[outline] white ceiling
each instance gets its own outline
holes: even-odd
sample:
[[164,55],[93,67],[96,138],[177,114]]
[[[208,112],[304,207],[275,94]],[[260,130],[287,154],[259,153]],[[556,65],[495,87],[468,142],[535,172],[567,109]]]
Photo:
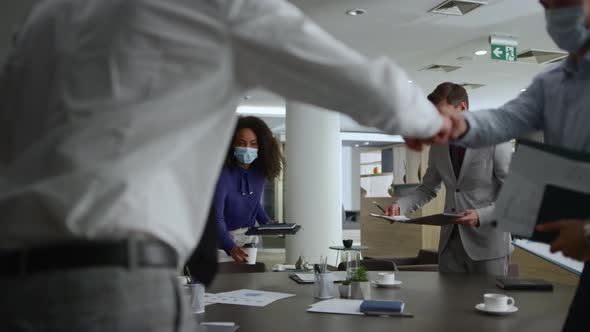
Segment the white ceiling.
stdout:
[[[427,13],[443,0],[292,0],[292,2],[333,35],[370,57],[385,55],[390,56],[408,71],[414,82],[428,92],[444,81],[463,82],[486,84],[483,88],[469,91],[472,109],[496,107],[516,96],[544,66],[524,63],[512,63],[492,61],[488,56],[474,56],[473,51],[480,49],[489,49],[488,36],[492,33],[502,33],[519,36],[519,51],[531,48],[552,51],[559,50],[546,34],[543,11],[537,0],[489,0],[488,4],[464,16],[446,16]],[[3,1],[0,5],[0,56],[4,56],[12,32],[36,0],[19,0],[15,1]],[[252,98],[242,104],[249,106],[273,106],[284,107],[284,99],[264,91],[251,91]],[[459,70],[449,73],[424,72],[419,70],[431,64],[440,64],[462,66]],[[342,131],[377,131],[370,128],[360,127],[347,117],[342,117]],[[366,14],[354,17],[345,14],[348,9],[365,8]],[[282,119],[268,118],[271,126],[280,130]],[[458,61],[457,57],[473,57],[473,61]]]
[[[531,48],[552,51],[560,51],[546,34],[543,10],[537,0],[489,0],[488,4],[464,16],[446,16],[427,12],[443,0],[292,0],[292,2],[330,33],[370,57],[385,55],[390,56],[408,71],[414,82],[428,92],[432,91],[438,84],[445,81],[479,83],[487,86],[469,92],[472,110],[499,106],[517,95],[545,65],[491,61],[489,53],[484,56],[475,56],[473,52],[480,49],[489,50],[488,38],[493,32],[517,36],[519,40],[518,52]],[[243,103],[250,106],[284,106],[283,99],[260,90],[249,93],[253,98]],[[425,72],[419,70],[431,64],[440,64],[462,66],[459,70],[449,73]],[[343,131],[375,131],[359,127],[346,117],[342,122]],[[352,17],[345,14],[348,9],[364,8],[367,14]],[[472,57],[473,61],[458,61],[457,57]]]

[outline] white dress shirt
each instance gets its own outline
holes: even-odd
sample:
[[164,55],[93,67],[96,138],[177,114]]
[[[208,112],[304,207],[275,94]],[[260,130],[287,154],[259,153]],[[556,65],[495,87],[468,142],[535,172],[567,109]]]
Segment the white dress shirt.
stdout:
[[236,118],[236,106],[246,90],[259,86],[291,98],[348,114],[362,124],[377,127],[388,133],[428,138],[440,130],[442,120],[418,88],[408,83],[406,74],[387,59],[369,60],[331,37],[288,2],[278,0],[43,0],[35,7],[22,27],[0,79],[0,248],[34,246],[75,239],[120,238],[139,233],[158,238],[174,246],[183,259],[195,247],[201,235],[215,185]]

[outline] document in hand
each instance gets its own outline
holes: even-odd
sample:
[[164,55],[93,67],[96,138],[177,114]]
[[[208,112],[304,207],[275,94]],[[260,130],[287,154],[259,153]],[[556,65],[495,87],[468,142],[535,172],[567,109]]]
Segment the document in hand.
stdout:
[[427,216],[410,219],[405,216],[387,216],[371,213],[370,216],[396,222],[408,224],[412,224],[431,225],[440,226],[450,224],[452,219],[457,218],[463,216],[459,214],[451,214],[445,213]]
[[498,227],[519,237],[531,238],[531,240],[549,243],[555,238],[556,234],[539,233],[535,231],[535,225],[567,218],[590,219],[590,154],[582,153],[526,140],[519,140],[517,150],[512,159],[509,173],[496,202],[495,213]]

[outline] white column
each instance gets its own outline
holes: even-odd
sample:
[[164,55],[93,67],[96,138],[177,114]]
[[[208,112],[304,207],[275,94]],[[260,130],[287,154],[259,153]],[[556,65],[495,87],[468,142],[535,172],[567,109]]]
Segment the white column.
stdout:
[[[351,187],[351,210],[356,211],[360,211],[360,175],[360,148],[352,148],[351,151],[350,169],[351,171],[350,175]],[[356,221],[360,222],[359,220]]]
[[343,146],[341,152],[342,161],[341,165],[342,169],[342,204],[345,210],[351,210],[352,202],[351,173],[352,161],[351,163],[352,155],[351,157],[352,147]]
[[360,149],[355,147],[342,147],[342,204],[346,210],[360,211]]
[[319,262],[320,255],[329,256],[328,264],[335,264],[336,252],[327,247],[335,245],[342,245],[341,163],[340,119],[337,113],[318,108],[310,105],[292,102],[288,102],[286,116],[286,138],[285,157],[286,161],[285,184],[285,221],[299,224],[303,227],[295,236],[286,236],[286,257],[288,263],[294,264],[300,255],[305,256],[309,262]]

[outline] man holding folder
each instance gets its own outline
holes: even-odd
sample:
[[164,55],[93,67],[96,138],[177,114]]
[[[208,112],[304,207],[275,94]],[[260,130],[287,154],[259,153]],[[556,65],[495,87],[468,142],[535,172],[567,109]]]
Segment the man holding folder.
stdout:
[[[454,130],[453,137],[460,137],[458,143],[470,147],[481,147],[542,130],[545,143],[583,153],[590,153],[590,112],[588,106],[590,99],[590,8],[590,0],[540,0],[546,11],[547,31],[555,43],[570,54],[567,59],[543,72],[536,77],[527,89],[516,98],[497,109],[454,115]],[[590,220],[570,219],[545,224],[536,228],[540,231],[560,231],[559,237],[552,245],[552,251],[561,250],[566,255],[586,262],[577,291],[564,326],[563,331],[587,331],[590,326],[590,317],[588,311],[590,301]],[[416,149],[420,148],[422,142],[418,140],[407,140],[409,146]],[[438,109],[444,113],[447,105]]]
[[[433,146],[430,151],[428,167],[422,183],[414,192],[399,199],[387,209],[386,214],[391,215],[409,214],[435,198],[444,182],[446,191],[445,213],[460,213],[464,216],[451,220],[452,224],[442,226],[439,244],[439,268],[441,272],[484,274],[503,276],[507,274],[508,258],[510,251],[510,234],[495,228],[493,218],[494,202],[507,174],[512,150],[510,144],[504,143],[499,145],[480,149],[468,149],[451,145]],[[450,82],[446,82],[439,85],[428,97],[433,104],[446,109],[444,115],[449,116],[467,111],[469,102],[467,92],[462,86]]]

